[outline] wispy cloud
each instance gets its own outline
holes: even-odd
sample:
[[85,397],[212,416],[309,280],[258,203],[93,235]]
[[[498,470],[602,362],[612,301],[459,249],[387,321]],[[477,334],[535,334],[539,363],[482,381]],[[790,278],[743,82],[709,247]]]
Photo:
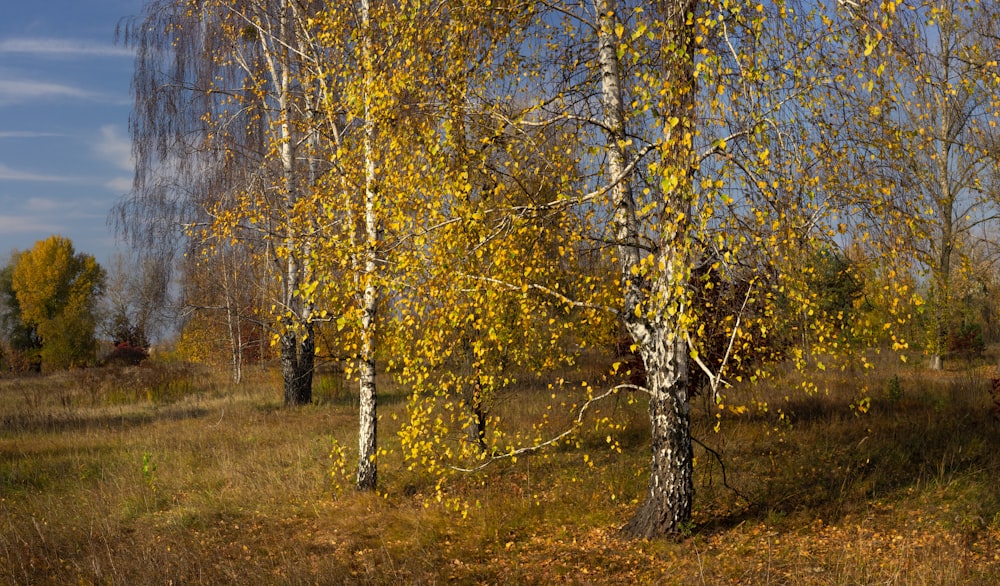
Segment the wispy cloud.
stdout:
[[[44,195],[21,198],[11,191],[4,195],[0,195],[0,265],[9,251],[15,249],[24,250],[30,248],[35,241],[53,234],[61,234],[72,239],[77,248],[92,253],[113,247],[114,241],[107,232],[105,220],[111,201],[108,196],[95,194],[101,189],[90,190],[90,195],[57,195],[58,189],[51,183],[53,193]],[[33,185],[32,190],[38,191],[39,187]]]
[[58,233],[62,231],[64,227],[39,218],[27,216],[13,215],[0,215],[0,233],[7,235],[19,234],[50,233]]
[[48,213],[66,208],[65,202],[51,198],[39,197],[29,197],[24,202],[21,208],[27,212],[34,213]]
[[132,190],[133,184],[133,180],[127,177],[117,177],[105,183],[105,187],[113,191],[124,194]]
[[0,131],[0,139],[12,139],[35,138],[57,137],[64,135],[58,133],[31,131]]
[[0,79],[0,104],[51,98],[71,98],[93,100],[101,98],[100,94],[81,88],[64,84],[26,80]]
[[[112,164],[122,171],[126,171],[131,174],[134,170],[134,159],[132,155],[130,138],[115,125],[105,125],[100,128],[98,140],[94,144],[95,153],[99,158]],[[104,186],[113,191],[120,193],[128,192],[132,187],[132,177],[118,176],[105,182]]]
[[96,57],[129,57],[133,56],[133,51],[126,47],[92,41],[55,38],[9,38],[0,40],[0,53],[24,53],[42,56],[61,58]]
[[0,180],[15,181],[40,182],[70,182],[79,181],[79,178],[48,175],[12,168],[0,162]]

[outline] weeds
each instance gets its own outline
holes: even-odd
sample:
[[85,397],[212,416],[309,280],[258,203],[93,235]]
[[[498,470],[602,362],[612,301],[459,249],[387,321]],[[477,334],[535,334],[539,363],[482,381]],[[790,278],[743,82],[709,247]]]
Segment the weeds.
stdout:
[[145,482],[148,488],[154,493],[156,492],[156,481],[155,477],[156,473],[156,464],[153,460],[152,454],[148,452],[143,452],[141,471]]
[[992,404],[990,410],[991,414],[995,422],[1000,422],[1000,378],[996,378],[995,374],[993,379],[991,377],[991,396]]
[[887,385],[885,398],[889,406],[893,406],[898,405],[901,401],[903,397],[902,388],[899,379],[898,374],[891,376]]

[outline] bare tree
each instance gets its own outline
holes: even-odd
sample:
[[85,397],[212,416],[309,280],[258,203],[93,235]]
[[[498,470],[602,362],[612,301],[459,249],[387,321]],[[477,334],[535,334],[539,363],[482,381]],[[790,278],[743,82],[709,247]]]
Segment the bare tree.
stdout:
[[113,257],[107,271],[103,313],[103,333],[116,342],[126,342],[130,345],[148,349],[151,343],[175,320],[175,309],[169,295],[171,269],[166,258],[130,256],[118,252]]

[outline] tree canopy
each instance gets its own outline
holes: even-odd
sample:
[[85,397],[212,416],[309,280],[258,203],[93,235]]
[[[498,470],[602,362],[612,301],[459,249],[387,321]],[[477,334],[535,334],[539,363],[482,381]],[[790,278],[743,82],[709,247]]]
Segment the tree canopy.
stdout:
[[[879,3],[699,0],[486,3],[455,0],[371,0],[334,4],[274,0],[157,0],[124,36],[138,49],[133,139],[140,160],[133,194],[117,210],[126,234],[149,237],[168,221],[183,227],[190,253],[241,269],[206,276],[221,283],[234,347],[246,290],[266,296],[283,367],[286,405],[309,402],[317,323],[337,324],[338,346],[359,381],[358,487],[377,487],[377,372],[388,370],[410,389],[409,419],[400,433],[409,462],[445,482],[446,477],[569,440],[598,400],[629,390],[648,402],[651,455],[647,496],[625,531],[649,538],[683,530],[691,515],[693,450],[690,428],[691,397],[702,391],[720,403],[736,382],[765,375],[767,362],[827,368],[874,345],[902,349],[911,343],[902,326],[922,301],[916,293],[922,265],[936,314],[927,350],[939,352],[951,271],[950,251],[977,226],[992,225],[996,62],[976,46],[996,41],[992,22],[973,0],[934,7],[890,0]],[[570,429],[556,430],[546,414],[531,437],[509,435],[492,406],[517,377],[575,367],[592,349],[611,348],[616,338],[632,357],[572,388],[554,382],[553,402],[570,413]],[[254,275],[254,285],[236,283],[237,275]]]
[[11,267],[11,289],[15,295],[20,322],[37,336],[41,366],[45,370],[64,368],[89,364],[95,360],[96,301],[103,290],[105,274],[92,255],[76,252],[69,239],[54,234],[47,239],[38,241],[33,248],[15,255]]

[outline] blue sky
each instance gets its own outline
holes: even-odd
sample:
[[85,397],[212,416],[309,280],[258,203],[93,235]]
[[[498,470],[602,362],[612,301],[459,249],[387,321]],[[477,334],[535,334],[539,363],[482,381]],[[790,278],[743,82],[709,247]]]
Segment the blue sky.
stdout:
[[131,107],[130,83],[133,65],[132,55],[122,46],[114,44],[114,30],[120,19],[140,14],[143,0],[39,0],[5,3],[0,23],[0,265],[6,264],[13,249],[25,250],[54,233],[71,238],[77,250],[94,255],[103,265],[115,250],[115,240],[106,223],[109,210],[130,188],[133,171],[127,125]]

